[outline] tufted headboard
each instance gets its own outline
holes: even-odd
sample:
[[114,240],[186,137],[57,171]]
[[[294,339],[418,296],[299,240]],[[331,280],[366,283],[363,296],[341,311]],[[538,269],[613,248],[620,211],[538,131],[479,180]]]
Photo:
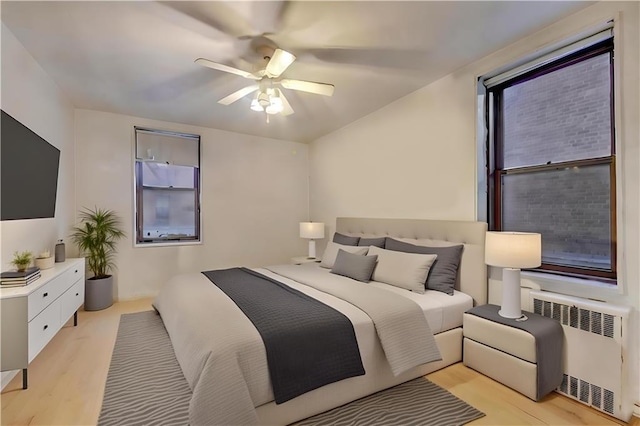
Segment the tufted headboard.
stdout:
[[483,222],[412,219],[390,219],[337,217],[336,222],[336,231],[346,235],[369,237],[378,236],[386,236],[418,245],[444,246],[462,244],[464,245],[461,263],[455,288],[471,296],[474,300],[474,305],[487,304],[487,268],[484,262],[485,235],[487,230],[487,224]]

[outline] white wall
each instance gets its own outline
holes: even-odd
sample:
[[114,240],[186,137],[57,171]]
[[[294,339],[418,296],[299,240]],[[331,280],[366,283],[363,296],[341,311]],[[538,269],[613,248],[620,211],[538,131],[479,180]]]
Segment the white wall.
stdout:
[[[640,360],[637,337],[640,333],[637,310],[640,306],[639,240],[640,230],[638,170],[640,166],[639,95],[639,5],[635,2],[601,2],[453,73],[331,134],[314,141],[310,148],[310,193],[312,218],[334,227],[336,216],[397,217],[474,220],[476,216],[476,85],[477,77],[531,54],[545,46],[560,41],[612,18],[616,18],[616,84],[620,87],[618,139],[618,186],[620,210],[618,223],[619,267],[619,290],[609,292],[598,289],[586,291],[584,286],[578,286],[580,294],[636,307],[631,324],[632,345],[626,353],[631,361],[628,403],[640,400]],[[491,270],[490,300],[499,301],[500,275]],[[527,285],[538,288],[542,283],[525,279]]]
[[1,106],[3,110],[25,125],[61,151],[55,217],[47,219],[17,220],[0,222],[1,248],[1,270],[8,269],[14,250],[28,250],[36,254],[45,249],[50,249],[52,253],[57,239],[66,237],[73,222],[75,201],[73,113],[73,106],[58,87],[20,43],[3,23],[1,29],[1,48],[2,52],[1,71]]
[[[66,237],[74,219],[75,201],[73,106],[53,81],[36,62],[4,24],[1,24],[1,94],[0,103],[3,110],[25,125],[61,151],[55,217],[47,219],[4,221],[0,222],[0,265],[2,270],[7,270],[14,251],[29,250],[36,254],[45,249],[50,249],[52,253],[57,239]],[[2,387],[13,374],[2,373]]]
[[[156,294],[160,287],[169,277],[182,272],[192,272],[232,266],[256,266],[287,262],[292,257],[306,253],[306,243],[298,237],[298,222],[308,219],[308,146],[303,144],[244,135],[212,129],[183,125],[109,113],[77,109],[75,113],[75,135],[77,142],[77,209],[96,206],[116,211],[122,219],[128,237],[118,244],[116,280],[118,300]],[[201,135],[202,217],[203,244],[165,247],[133,247],[133,127],[137,126],[197,134]]]

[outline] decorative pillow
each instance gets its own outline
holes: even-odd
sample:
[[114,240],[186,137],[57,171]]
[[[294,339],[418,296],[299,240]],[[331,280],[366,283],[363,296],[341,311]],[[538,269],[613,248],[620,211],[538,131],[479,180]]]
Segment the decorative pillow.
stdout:
[[363,282],[369,282],[374,269],[376,265],[377,257],[376,255],[370,256],[353,254],[343,250],[339,249],[333,268],[331,269],[331,273],[345,276]]
[[387,238],[385,249],[408,253],[433,254],[438,256],[432,267],[426,282],[426,287],[431,290],[436,290],[450,295],[454,295],[454,288],[463,250],[463,245],[459,245],[443,247],[436,247],[420,246],[396,240],[391,238]]
[[321,261],[320,266],[326,268],[333,268],[339,249],[341,249],[350,253],[361,255],[366,255],[370,247],[364,247],[350,246],[338,244],[333,242],[329,242],[326,247]]
[[425,294],[425,282],[431,266],[435,260],[437,256],[433,255],[405,253],[396,251],[382,249],[374,246],[369,248],[368,256],[378,255],[378,261],[372,276],[373,280],[386,283],[422,294]]
[[357,246],[360,239],[360,237],[349,236],[335,232],[333,238],[333,242],[336,243],[349,246]]
[[386,237],[374,238],[362,238],[362,236],[357,244],[359,246],[373,246],[381,248],[385,248],[385,245]]

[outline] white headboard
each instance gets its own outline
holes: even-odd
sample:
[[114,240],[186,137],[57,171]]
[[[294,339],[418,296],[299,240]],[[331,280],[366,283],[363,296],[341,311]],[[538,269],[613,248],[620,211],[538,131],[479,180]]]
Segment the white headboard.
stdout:
[[474,305],[487,304],[487,268],[484,262],[485,236],[487,229],[487,224],[483,222],[431,220],[419,219],[390,219],[337,217],[336,222],[336,231],[345,235],[369,237],[378,236],[386,236],[412,243],[426,245],[441,246],[463,244],[464,246],[457,282],[455,288],[471,296],[474,300]]

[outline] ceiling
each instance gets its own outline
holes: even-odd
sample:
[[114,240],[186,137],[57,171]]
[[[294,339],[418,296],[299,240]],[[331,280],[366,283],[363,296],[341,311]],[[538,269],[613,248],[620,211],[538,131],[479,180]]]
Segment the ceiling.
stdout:
[[[1,19],[77,107],[214,128],[248,134],[307,143],[346,125],[453,71],[590,4],[582,1],[442,2],[319,1],[141,2],[20,2],[1,1]],[[273,116],[267,125],[264,113],[250,111],[251,95],[227,107],[216,102],[253,81],[193,64],[196,58],[202,57],[249,71],[262,59],[255,49],[266,42],[296,54],[297,60],[283,73],[286,78],[330,83],[336,85],[333,98],[288,90],[284,91],[296,114],[289,116]]]

